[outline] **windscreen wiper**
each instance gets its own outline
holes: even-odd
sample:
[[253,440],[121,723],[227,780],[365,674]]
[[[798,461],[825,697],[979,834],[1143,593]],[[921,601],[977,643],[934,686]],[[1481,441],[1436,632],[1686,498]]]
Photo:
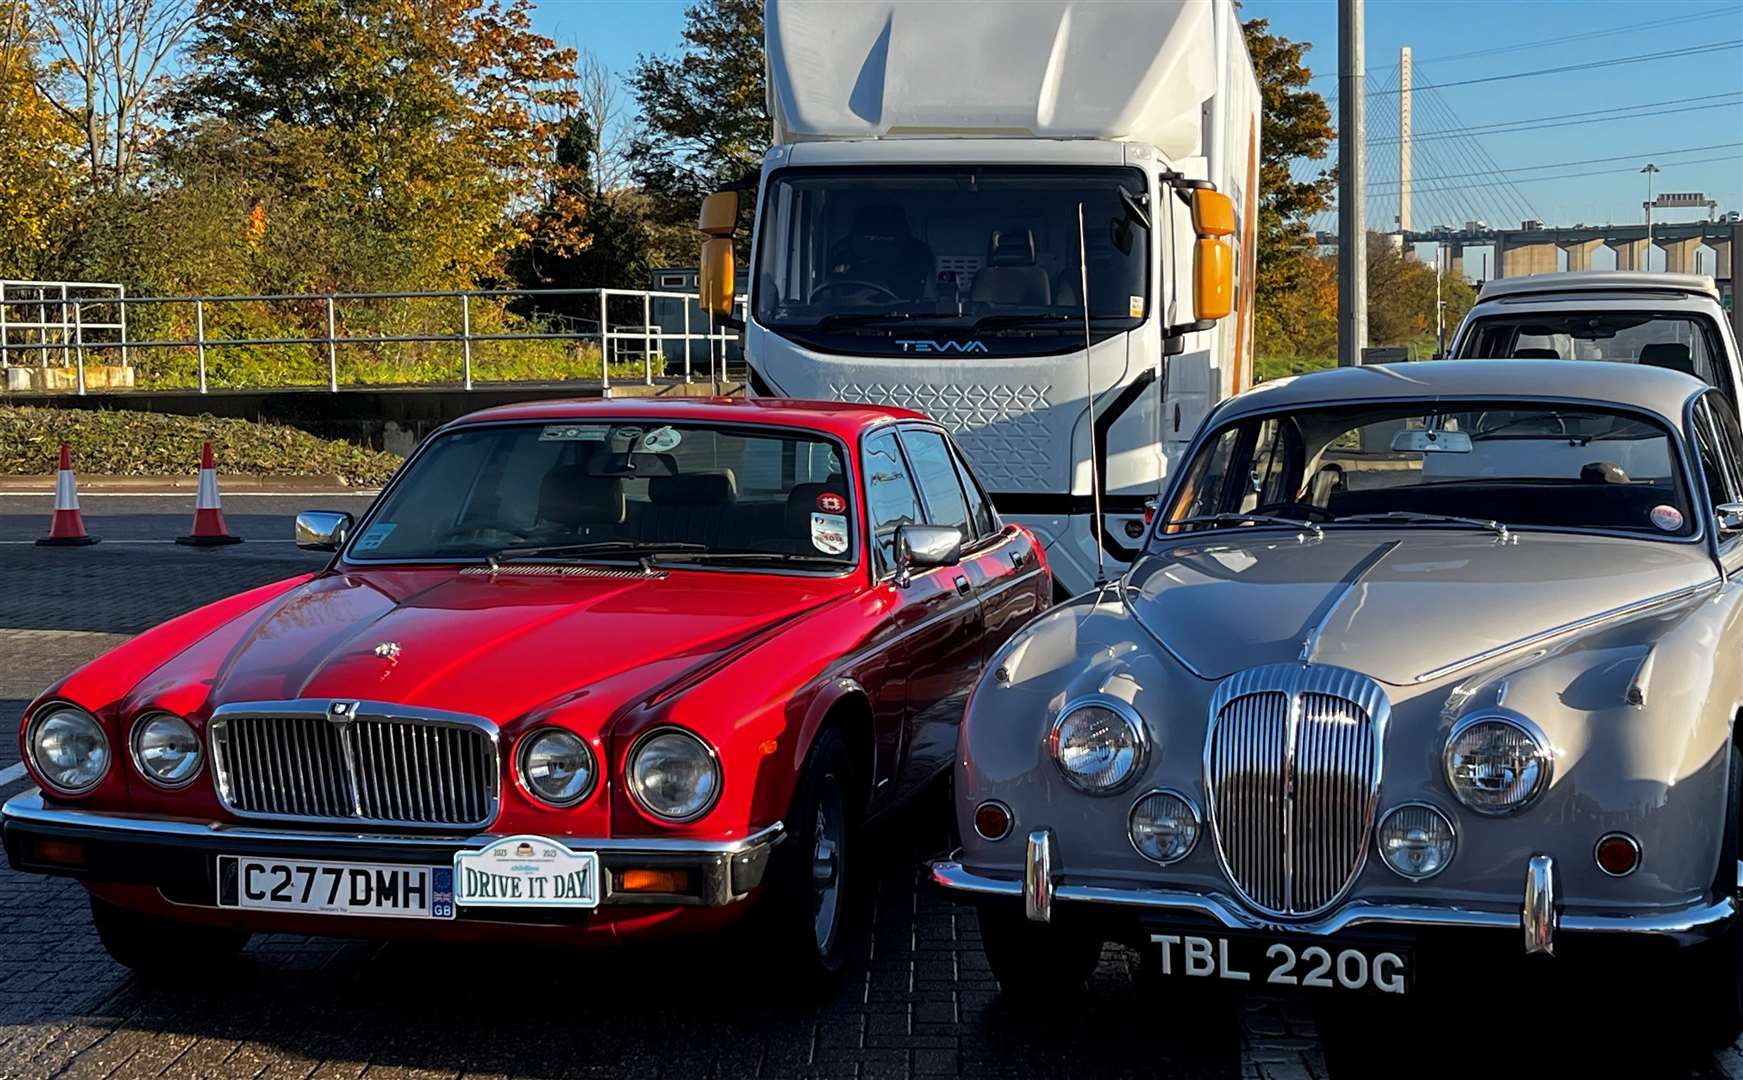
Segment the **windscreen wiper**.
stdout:
[[1508,526],[1496,520],[1450,515],[1409,511],[1387,511],[1342,516],[1332,519],[1332,524],[1359,523],[1427,523],[1464,524],[1494,532],[1504,541],[1512,538]]
[[679,542],[654,542],[624,539],[602,541],[507,547],[485,557],[491,566],[506,562],[538,558],[572,558],[603,554],[622,554],[631,555],[656,554],[706,550],[705,545]]
[[835,568],[845,568],[850,565],[839,558],[801,553],[767,552],[726,552],[704,551],[694,552],[673,550],[649,553],[643,560],[650,564],[664,562],[724,563],[743,562],[772,562],[794,564],[825,565]]
[[803,324],[795,328],[814,329],[840,328],[871,325],[890,322],[903,322],[910,321],[918,317],[914,313],[908,312],[882,311],[878,312],[841,312],[829,313],[819,317],[815,324]]
[[1290,518],[1276,515],[1224,512],[1214,514],[1193,516],[1164,522],[1165,526],[1198,525],[1228,525],[1251,524],[1276,525],[1307,530],[1313,533],[1316,539],[1323,539],[1323,531],[1319,524],[1308,520]]

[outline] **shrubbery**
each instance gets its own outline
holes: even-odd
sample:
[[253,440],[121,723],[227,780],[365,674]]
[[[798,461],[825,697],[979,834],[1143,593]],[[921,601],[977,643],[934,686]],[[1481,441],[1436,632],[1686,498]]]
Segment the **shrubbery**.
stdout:
[[341,440],[325,440],[291,427],[203,415],[188,417],[123,410],[71,410],[0,406],[0,474],[39,475],[54,472],[60,442],[71,443],[77,468],[87,474],[156,476],[196,474],[203,442],[211,441],[221,472],[273,476],[336,476],[351,485],[375,485],[385,482],[402,460],[398,455],[363,448]]

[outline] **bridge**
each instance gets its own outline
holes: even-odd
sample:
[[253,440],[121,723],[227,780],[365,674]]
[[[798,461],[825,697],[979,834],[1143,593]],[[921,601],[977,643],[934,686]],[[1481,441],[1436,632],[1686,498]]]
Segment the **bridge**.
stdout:
[[[1654,223],[1649,230],[1645,224],[1550,227],[1532,222],[1518,229],[1499,229],[1486,226],[1405,231],[1388,234],[1408,249],[1418,244],[1434,244],[1443,249],[1447,273],[1469,277],[1463,258],[1466,247],[1491,247],[1495,253],[1492,277],[1515,277],[1530,274],[1594,269],[1593,256],[1601,246],[1613,250],[1616,270],[1645,270],[1648,243],[1664,252],[1664,271],[1689,273],[1706,272],[1718,279],[1722,286],[1740,276],[1735,262],[1743,250],[1743,222],[1698,222]],[[1317,238],[1322,247],[1335,248],[1340,238],[1333,232],[1319,232]],[[1713,252],[1704,265],[1697,265],[1697,253],[1703,246]]]

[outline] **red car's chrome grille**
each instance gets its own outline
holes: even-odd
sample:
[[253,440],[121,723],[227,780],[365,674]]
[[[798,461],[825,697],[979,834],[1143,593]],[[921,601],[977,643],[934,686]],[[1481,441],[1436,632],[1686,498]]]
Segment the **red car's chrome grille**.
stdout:
[[1325,910],[1341,898],[1364,864],[1378,790],[1380,753],[1389,705],[1379,686],[1364,676],[1341,669],[1294,664],[1254,669],[1228,678],[1215,695],[1205,754],[1205,778],[1217,851],[1232,884],[1250,905],[1270,915],[1307,916]]
[[482,720],[450,714],[407,715],[407,710],[367,703],[289,702],[222,707],[211,720],[211,741],[215,780],[220,800],[238,816],[380,825],[479,828],[494,820],[499,794],[499,764],[494,728]]

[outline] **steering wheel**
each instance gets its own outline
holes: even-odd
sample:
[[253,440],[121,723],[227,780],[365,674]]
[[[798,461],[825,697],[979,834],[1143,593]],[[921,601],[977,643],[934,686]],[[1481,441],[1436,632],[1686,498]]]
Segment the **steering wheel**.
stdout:
[[887,286],[881,283],[862,279],[850,279],[842,278],[825,281],[812,290],[811,298],[814,302],[819,295],[838,289],[858,289],[874,295],[874,298],[886,299],[892,302],[900,302],[903,298]]
[[1296,519],[1311,522],[1329,522],[1337,516],[1324,508],[1298,502],[1275,502],[1254,507],[1249,513]]

